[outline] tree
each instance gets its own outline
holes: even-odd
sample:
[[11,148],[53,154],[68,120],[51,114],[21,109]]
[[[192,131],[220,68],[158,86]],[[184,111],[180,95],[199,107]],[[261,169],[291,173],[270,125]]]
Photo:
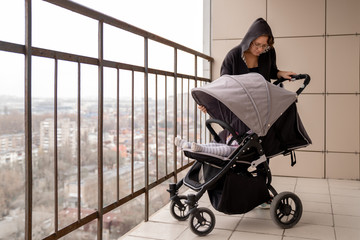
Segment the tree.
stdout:
[[23,177],[23,174],[15,169],[7,168],[6,167],[0,169],[0,217],[6,216],[8,214],[11,207],[16,207],[18,206],[13,206],[16,201],[17,197],[23,193],[24,191],[24,182],[22,181]]

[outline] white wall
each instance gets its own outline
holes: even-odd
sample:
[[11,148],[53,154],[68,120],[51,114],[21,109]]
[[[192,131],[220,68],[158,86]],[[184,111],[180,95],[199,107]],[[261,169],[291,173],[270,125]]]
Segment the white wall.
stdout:
[[[272,159],[270,165],[274,175],[295,176],[321,178],[360,179],[360,174],[359,154],[360,150],[359,116],[360,102],[359,96],[360,88],[359,68],[360,64],[360,0],[216,0],[212,0],[212,43],[211,54],[215,59],[213,70],[213,79],[219,77],[220,67],[225,54],[236,45],[240,43],[242,38],[253,21],[260,16],[266,19],[272,28],[275,39],[275,46],[277,53],[277,63],[280,70],[291,70],[298,73],[308,73],[312,79],[310,84],[299,98],[298,108],[303,123],[313,142],[311,146],[296,152],[297,163],[294,167],[290,167],[290,158],[281,156]],[[299,85],[289,83],[286,88],[295,90]]]

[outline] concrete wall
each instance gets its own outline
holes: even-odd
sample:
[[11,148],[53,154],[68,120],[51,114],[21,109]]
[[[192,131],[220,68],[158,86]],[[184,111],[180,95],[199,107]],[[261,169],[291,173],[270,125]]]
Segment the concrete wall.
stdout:
[[[275,46],[277,53],[277,64],[280,70],[291,70],[297,73],[308,73],[312,79],[311,83],[299,98],[298,107],[301,118],[313,142],[311,146],[296,152],[297,163],[294,167],[290,167],[290,157],[277,157],[272,159],[270,166],[274,175],[322,178],[360,179],[359,141],[360,137],[359,128],[359,118],[360,98],[359,94],[360,36],[360,0],[354,0],[212,0],[212,41],[211,54],[215,59],[213,70],[213,79],[219,78],[220,67],[225,54],[236,45],[240,43],[242,38],[253,21],[260,16],[266,19],[272,28],[275,39]],[[295,83],[288,83],[285,87],[294,91],[299,86]]]

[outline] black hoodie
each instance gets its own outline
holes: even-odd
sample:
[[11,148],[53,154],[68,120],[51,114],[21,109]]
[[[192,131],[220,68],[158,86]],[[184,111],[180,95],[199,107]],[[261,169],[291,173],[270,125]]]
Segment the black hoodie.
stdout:
[[[240,44],[228,52],[222,64],[221,69],[221,75],[238,75],[242,74],[249,73],[249,70],[247,66],[242,57],[244,52],[248,49],[252,41],[264,34],[270,36],[268,37],[274,39],[270,26],[267,23],[263,18],[258,18],[250,27],[248,31],[243,39]],[[276,79],[278,70],[276,63],[276,55],[275,50],[272,46],[268,51],[265,52],[260,55],[258,60],[259,72],[266,80],[270,81],[270,79]]]

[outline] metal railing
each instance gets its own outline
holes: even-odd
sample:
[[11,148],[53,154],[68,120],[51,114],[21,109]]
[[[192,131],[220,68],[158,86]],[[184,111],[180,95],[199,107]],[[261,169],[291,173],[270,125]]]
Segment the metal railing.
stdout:
[[[145,222],[149,217],[149,191],[160,184],[172,178],[176,183],[179,172],[189,167],[193,163],[178,156],[175,146],[165,143],[165,154],[172,149],[172,163],[173,169],[169,171],[166,166],[166,172],[162,177],[159,173],[158,150],[159,144],[157,140],[159,131],[158,126],[158,78],[165,79],[165,85],[171,81],[173,88],[173,97],[172,106],[173,116],[172,136],[185,133],[188,139],[192,128],[195,141],[201,139],[203,126],[201,124],[203,116],[196,108],[195,104],[191,105],[189,96],[190,86],[196,86],[211,81],[211,66],[213,58],[201,53],[106,15],[73,2],[65,0],[45,0],[45,1],[92,19],[98,21],[98,58],[94,58],[75,54],[40,48],[32,46],[32,0],[25,0],[25,45],[0,41],[0,51],[24,54],[25,58],[25,202],[25,239],[32,240],[33,212],[33,185],[32,128],[32,57],[37,56],[54,60],[54,129],[58,129],[58,60],[77,63],[78,68],[77,125],[77,152],[76,156],[77,162],[77,220],[63,227],[59,227],[59,207],[58,194],[59,190],[58,181],[59,176],[58,143],[57,131],[54,131],[54,220],[54,231],[44,239],[59,239],[97,219],[97,239],[103,239],[103,216],[142,194],[145,200]],[[98,192],[97,209],[85,217],[81,216],[81,173],[81,120],[81,74],[82,64],[96,65],[98,69],[98,113],[97,126],[98,130],[97,139],[97,188]],[[116,137],[117,149],[116,147],[117,200],[105,206],[104,201],[103,142],[104,128],[104,76],[104,67],[115,69],[117,73],[117,84]],[[127,195],[120,198],[119,187],[120,182],[119,159],[119,139],[120,135],[119,126],[119,84],[120,80],[119,73],[122,69],[131,72],[132,91],[131,130],[131,192]],[[104,25],[109,25],[137,35],[144,39],[144,65],[140,66],[104,59]],[[143,105],[144,111],[144,171],[145,175],[144,186],[139,189],[135,189],[134,184],[134,92],[135,73],[143,73],[144,79]],[[150,74],[155,79],[156,111],[155,117],[156,125],[156,167],[155,180],[150,181],[149,174],[149,78]],[[171,47],[174,52],[174,71],[169,71],[149,68],[149,40]],[[194,75],[181,74],[177,72],[178,64],[178,50],[191,54],[194,58]],[[209,78],[198,76],[198,58],[209,63]],[[166,126],[168,101],[165,100],[165,138],[167,138],[169,126]],[[165,86],[165,96],[169,95]],[[165,166],[169,165],[166,158]],[[190,115],[194,117],[190,122]],[[179,111],[182,116],[177,116]]]

